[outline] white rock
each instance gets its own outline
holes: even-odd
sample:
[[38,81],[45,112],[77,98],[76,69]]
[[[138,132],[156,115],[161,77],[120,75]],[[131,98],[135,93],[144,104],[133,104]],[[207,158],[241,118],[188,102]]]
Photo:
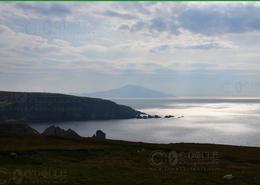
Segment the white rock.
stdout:
[[18,155],[14,152],[12,152],[11,151],[10,156],[15,157]]
[[232,180],[234,178],[232,174],[228,174],[223,177],[223,178],[228,180]]

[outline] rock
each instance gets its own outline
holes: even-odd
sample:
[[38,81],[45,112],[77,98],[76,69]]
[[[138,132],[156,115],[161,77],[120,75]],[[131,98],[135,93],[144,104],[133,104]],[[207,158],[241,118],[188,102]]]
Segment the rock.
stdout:
[[171,115],[167,115],[163,118],[172,118],[176,116]]
[[147,119],[148,117],[148,115],[143,113],[138,115],[135,117],[138,119]]
[[156,115],[155,114],[154,118],[162,118],[160,116]]
[[230,180],[232,180],[234,178],[232,174],[228,174],[224,176],[223,179]]
[[66,131],[69,136],[72,137],[76,137],[74,138],[78,137],[76,138],[80,137],[76,132],[71,129],[69,129]]
[[17,157],[17,153],[13,152],[11,152],[10,155],[12,157]]
[[32,128],[28,125],[24,123],[12,122],[6,122],[2,124],[0,124],[0,134],[13,135],[37,135],[39,134],[36,130]]
[[138,119],[147,119],[149,117],[146,115],[139,115],[135,117]]
[[161,118],[161,117],[157,115],[151,116],[153,115],[143,114],[141,115],[139,115],[135,118],[140,119],[148,119],[157,118]]
[[43,134],[42,132],[42,135],[47,136],[61,137],[68,138],[81,138],[76,132],[71,129],[65,130],[57,126],[51,126],[44,130]]
[[101,140],[105,140],[106,139],[106,135],[102,130],[98,130],[95,132],[97,133],[92,136],[94,139]]

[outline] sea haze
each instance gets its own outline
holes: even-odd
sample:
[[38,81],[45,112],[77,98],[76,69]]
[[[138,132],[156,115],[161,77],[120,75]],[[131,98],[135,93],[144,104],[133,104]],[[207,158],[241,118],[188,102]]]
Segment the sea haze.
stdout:
[[[158,143],[172,143],[181,142],[204,143],[210,143],[236,145],[251,146],[260,146],[260,99],[256,98],[231,98],[213,98],[209,99],[193,98],[176,98],[172,99],[121,99],[113,100],[118,103],[127,105],[144,112],[151,114],[156,114],[161,116],[170,115],[175,115],[175,118],[165,119],[152,119],[142,120],[138,119],[122,120],[98,121],[72,122],[60,123],[55,125],[62,125],[63,128],[71,128],[78,132],[81,136],[92,136],[97,129],[101,129],[106,133],[108,138],[112,139]],[[41,131],[50,123],[38,125],[33,127]]]

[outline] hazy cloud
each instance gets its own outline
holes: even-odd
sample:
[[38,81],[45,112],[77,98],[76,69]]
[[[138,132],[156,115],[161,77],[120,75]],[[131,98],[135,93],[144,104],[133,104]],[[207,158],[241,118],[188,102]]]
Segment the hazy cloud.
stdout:
[[126,14],[127,13],[120,13],[116,11],[108,10],[104,10],[106,11],[98,12],[98,14],[106,16],[118,18],[123,19],[127,19],[131,20],[132,19],[136,19],[136,16],[135,16],[130,13]]
[[49,16],[63,16],[63,17],[71,14],[72,13],[69,7],[65,6],[61,4],[42,4],[39,6],[38,4],[20,3],[15,5],[17,6],[16,7],[23,10],[27,13],[32,13],[40,15]]
[[[258,4],[240,3],[175,3],[171,2],[157,3],[101,3],[1,3],[0,8],[0,84],[2,88],[21,89],[23,82],[27,88],[43,89],[51,86],[51,90],[60,89],[54,82],[59,82],[65,91],[75,85],[76,90],[92,88],[100,88],[99,86],[109,85],[119,86],[125,83],[137,82],[143,84],[153,83],[152,86],[163,86],[167,89],[170,83],[174,83],[171,90],[180,89],[180,94],[185,90],[203,89],[204,85],[215,84],[211,81],[216,81],[219,87],[228,78],[235,81],[242,77],[248,80],[260,80],[260,65],[259,61],[260,39],[260,8]],[[201,83],[200,79],[206,79],[205,84]]]
[[169,51],[170,50],[170,46],[168,45],[160,45],[160,46],[150,49],[150,52],[154,53],[158,53],[166,51]]
[[221,43],[216,43],[212,42],[214,43],[204,43],[200,44],[186,45],[187,46],[181,45],[176,45],[175,48],[178,49],[200,49],[204,50],[215,49],[224,49],[224,48],[228,49],[230,47],[220,44]]

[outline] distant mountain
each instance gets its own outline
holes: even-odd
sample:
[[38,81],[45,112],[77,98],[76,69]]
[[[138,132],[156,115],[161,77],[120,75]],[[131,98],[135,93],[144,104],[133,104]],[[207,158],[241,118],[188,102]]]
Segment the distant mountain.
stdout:
[[140,86],[132,85],[127,85],[120,88],[110,90],[106,91],[84,94],[85,95],[92,97],[114,98],[157,98],[170,97],[174,97],[173,95],[164,93],[146,88]]
[[122,119],[135,118],[142,113],[127,106],[117,104],[111,101],[95,98],[80,97],[68,95],[61,94],[45,93],[34,93],[14,92],[10,92],[0,91],[0,123],[7,120],[17,120],[27,122],[58,122],[62,121],[95,120]]

